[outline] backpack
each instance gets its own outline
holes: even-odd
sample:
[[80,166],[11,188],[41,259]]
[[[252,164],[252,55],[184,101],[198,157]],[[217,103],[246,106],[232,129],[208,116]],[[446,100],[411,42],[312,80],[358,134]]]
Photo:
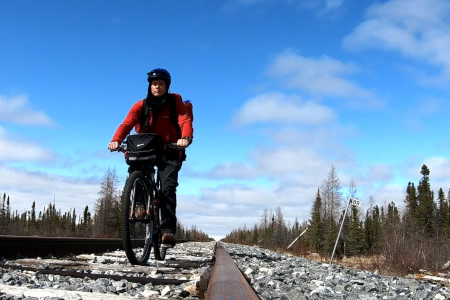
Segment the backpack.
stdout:
[[[175,126],[177,130],[178,138],[181,138],[181,129],[178,123],[178,119],[176,111],[176,100],[173,96],[172,94],[168,94],[168,99],[169,110],[169,116],[171,123]],[[148,106],[144,103],[140,122],[141,126],[141,127],[146,128],[146,131],[148,131],[148,125],[150,118],[150,110]],[[193,113],[193,106],[191,101],[190,100],[186,100],[181,102],[186,106],[187,115],[191,118],[192,122],[194,120]]]

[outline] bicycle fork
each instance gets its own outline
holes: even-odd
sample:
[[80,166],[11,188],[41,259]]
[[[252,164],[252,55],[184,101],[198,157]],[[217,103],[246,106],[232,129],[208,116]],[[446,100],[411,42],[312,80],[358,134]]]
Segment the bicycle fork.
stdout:
[[[141,199],[137,200],[136,198],[137,196],[136,187],[135,187],[130,205],[129,217],[130,221],[134,222],[135,221],[140,221],[146,223],[148,223],[150,219],[149,217],[150,215],[150,206],[151,196],[146,193],[140,193],[142,198],[142,194],[147,195],[147,199]],[[143,200],[141,201],[138,200]]]

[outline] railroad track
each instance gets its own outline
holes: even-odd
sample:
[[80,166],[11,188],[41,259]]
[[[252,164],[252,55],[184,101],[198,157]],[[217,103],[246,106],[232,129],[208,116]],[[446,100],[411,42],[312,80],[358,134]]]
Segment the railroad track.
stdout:
[[[131,266],[121,248],[121,243],[120,239],[53,238],[0,236],[0,257],[7,258],[0,261],[0,269],[3,273],[16,272],[32,278],[43,278],[48,281],[56,277],[71,278],[72,282],[76,280],[85,281],[105,280],[117,282],[124,282],[127,292],[134,283],[138,287],[145,287],[140,299],[167,299],[176,292],[178,296],[168,299],[179,299],[183,298],[212,300],[219,299],[259,299],[256,294],[221,243],[180,243],[174,248],[169,250],[165,261],[150,260],[148,266]],[[74,291],[51,288],[36,288],[37,283],[16,285],[8,283],[0,285],[0,300],[2,293],[19,297],[22,296],[35,297],[42,294],[42,300],[46,297],[59,297],[63,299],[115,299],[114,293],[107,295],[92,291],[87,292],[79,291]],[[121,294],[119,299],[128,299]]]
[[[57,244],[72,242],[62,239],[42,239],[21,241],[20,251],[14,254],[36,251],[42,253],[41,257],[20,255],[14,259],[5,259],[1,258],[11,251],[13,244],[11,236],[7,242],[0,237],[0,300],[15,300],[28,298],[39,299],[69,300],[128,299],[259,299],[248,285],[246,278],[251,282],[261,299],[367,299],[375,297],[386,299],[450,299],[450,290],[434,278],[429,283],[426,278],[385,276],[367,271],[314,262],[304,258],[281,254],[258,247],[210,242],[206,243],[178,243],[175,248],[169,250],[165,261],[150,260],[147,266],[133,266],[129,264],[123,250],[119,248],[104,252],[96,250],[112,247],[97,241],[78,239],[71,249],[64,254],[54,255],[53,253],[62,252]],[[228,250],[246,277],[242,276],[227,251]],[[444,276],[443,280],[448,283],[448,276]],[[77,248],[85,252],[79,254]],[[44,245],[32,244],[36,242]],[[95,243],[101,243],[94,247]]]

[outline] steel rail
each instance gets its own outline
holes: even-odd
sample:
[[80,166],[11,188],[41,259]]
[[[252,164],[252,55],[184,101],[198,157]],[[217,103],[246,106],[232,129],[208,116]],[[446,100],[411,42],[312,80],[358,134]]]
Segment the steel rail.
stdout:
[[217,243],[215,255],[215,262],[211,272],[211,274],[206,292],[205,300],[255,300],[259,298],[254,290],[248,282],[224,247],[221,243]]

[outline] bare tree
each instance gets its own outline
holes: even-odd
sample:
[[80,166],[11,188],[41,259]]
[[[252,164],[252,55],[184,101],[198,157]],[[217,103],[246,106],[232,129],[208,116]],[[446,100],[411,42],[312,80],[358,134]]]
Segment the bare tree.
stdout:
[[322,197],[323,217],[324,219],[328,219],[332,218],[335,220],[339,220],[339,217],[341,205],[341,195],[340,188],[341,190],[340,182],[335,169],[334,165],[332,165],[327,178],[323,182],[320,188],[320,193]]
[[334,165],[332,165],[327,178],[323,182],[320,188],[322,199],[322,207],[323,211],[322,218],[324,226],[324,244],[323,242],[324,249],[327,253],[333,249],[334,242],[338,233],[338,225],[340,218],[341,197],[340,186],[340,181],[337,175]]
[[357,190],[357,188],[355,180],[352,178],[350,181],[350,183],[348,189],[348,193],[347,197],[350,198],[356,198]]
[[102,181],[99,193],[99,197],[96,202],[95,213],[94,235],[104,237],[113,237],[117,235],[119,231],[119,219],[120,199],[117,186],[118,184],[118,177],[115,169],[108,169]]

